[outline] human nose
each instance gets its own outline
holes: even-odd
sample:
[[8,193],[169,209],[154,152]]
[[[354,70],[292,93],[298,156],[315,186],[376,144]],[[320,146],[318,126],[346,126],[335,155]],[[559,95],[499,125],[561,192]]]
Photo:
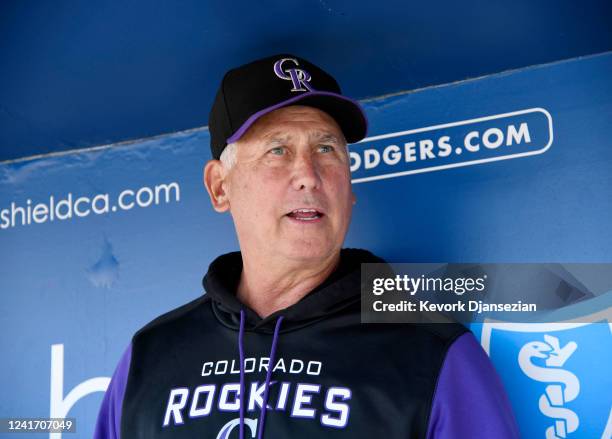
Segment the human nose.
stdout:
[[321,181],[318,168],[312,157],[306,154],[297,157],[294,163],[293,170],[292,184],[295,190],[300,190],[307,189],[312,190],[320,187]]

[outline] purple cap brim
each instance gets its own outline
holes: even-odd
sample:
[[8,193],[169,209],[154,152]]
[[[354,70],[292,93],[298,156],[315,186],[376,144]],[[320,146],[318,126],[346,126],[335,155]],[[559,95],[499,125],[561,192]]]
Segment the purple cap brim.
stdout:
[[314,91],[301,94],[261,110],[251,115],[233,135],[226,140],[227,144],[235,142],[239,140],[253,123],[261,117],[275,110],[289,105],[309,97],[318,96],[328,96],[345,101],[354,105],[358,109],[362,116],[365,124],[364,139],[368,129],[368,119],[362,107],[357,101],[339,94],[331,92],[319,91]]

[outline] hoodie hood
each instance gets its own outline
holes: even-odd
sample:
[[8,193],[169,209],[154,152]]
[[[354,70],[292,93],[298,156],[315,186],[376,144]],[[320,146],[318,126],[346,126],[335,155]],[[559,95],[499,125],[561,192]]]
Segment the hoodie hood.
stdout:
[[242,256],[240,252],[232,252],[220,256],[211,263],[208,271],[203,280],[203,285],[212,302],[213,312],[221,324],[239,331],[242,309],[244,316],[244,330],[273,333],[279,316],[283,316],[283,327],[280,332],[286,332],[306,326],[338,312],[360,301],[361,263],[384,263],[385,261],[366,250],[349,248],[341,250],[339,265],[327,279],[297,302],[262,319],[258,314],[236,298],[236,293],[242,270]]

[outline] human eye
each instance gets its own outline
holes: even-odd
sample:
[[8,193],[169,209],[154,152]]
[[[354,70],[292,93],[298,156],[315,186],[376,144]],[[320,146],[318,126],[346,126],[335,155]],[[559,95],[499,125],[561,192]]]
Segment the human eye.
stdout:
[[281,146],[276,146],[278,147],[274,147],[269,150],[268,151],[269,154],[280,156],[285,154],[285,147]]
[[330,152],[334,150],[334,148],[332,145],[322,144],[323,145],[319,145],[319,150],[323,152]]

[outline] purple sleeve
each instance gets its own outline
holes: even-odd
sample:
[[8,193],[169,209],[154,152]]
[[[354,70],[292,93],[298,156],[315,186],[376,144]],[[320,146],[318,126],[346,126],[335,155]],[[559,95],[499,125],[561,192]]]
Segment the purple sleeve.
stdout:
[[125,391],[131,358],[131,343],[126,349],[117,366],[103,400],[98,416],[94,433],[94,439],[120,439],[120,434],[121,416],[122,404]]
[[512,409],[501,381],[488,357],[475,338],[472,333],[466,333],[453,342],[447,353],[440,374],[434,396],[429,422],[427,439],[474,438],[512,439],[520,437]]

